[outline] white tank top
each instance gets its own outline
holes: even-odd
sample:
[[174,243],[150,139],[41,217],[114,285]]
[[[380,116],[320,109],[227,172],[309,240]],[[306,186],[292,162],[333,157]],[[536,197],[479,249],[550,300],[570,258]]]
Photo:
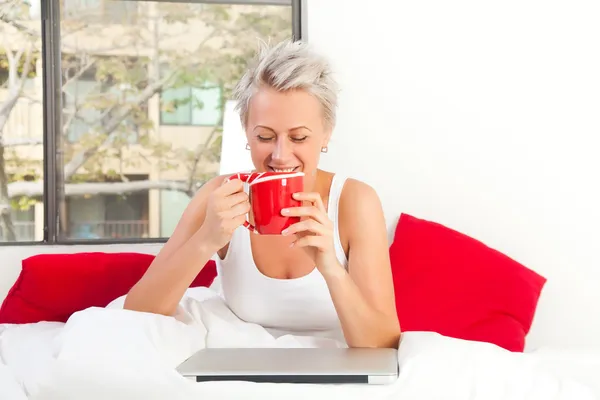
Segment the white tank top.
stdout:
[[[221,287],[221,294],[232,311],[242,320],[260,325],[276,335],[287,334],[308,334],[343,340],[340,323],[327,284],[317,268],[307,275],[293,279],[269,278],[258,270],[253,260],[250,238],[251,233],[242,226],[235,231],[230,242],[225,258],[216,257],[217,268]],[[329,218],[334,223],[334,244],[337,257],[341,265],[347,268],[348,262],[339,238],[338,219],[338,209],[339,199],[346,179],[334,175],[330,189],[327,209]]]

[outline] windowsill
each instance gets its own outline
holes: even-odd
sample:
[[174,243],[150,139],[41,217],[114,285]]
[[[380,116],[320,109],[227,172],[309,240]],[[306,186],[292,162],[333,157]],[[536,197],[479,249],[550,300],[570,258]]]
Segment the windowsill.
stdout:
[[99,239],[83,240],[79,239],[71,240],[63,240],[54,242],[32,241],[0,242],[0,248],[11,246],[58,246],[81,245],[102,245],[125,244],[139,244],[141,245],[146,244],[150,245],[155,244],[164,244],[169,238],[132,238],[130,239],[122,239],[118,240],[112,239]]

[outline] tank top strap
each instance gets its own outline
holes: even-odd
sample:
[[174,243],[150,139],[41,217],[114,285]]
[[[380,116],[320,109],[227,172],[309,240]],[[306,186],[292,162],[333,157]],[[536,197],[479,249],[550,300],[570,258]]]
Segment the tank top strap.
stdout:
[[348,264],[348,260],[341,243],[339,231],[339,202],[344,185],[347,179],[348,178],[337,174],[333,176],[329,192],[328,207],[328,215],[334,226],[334,244],[337,257],[341,264],[347,269]]

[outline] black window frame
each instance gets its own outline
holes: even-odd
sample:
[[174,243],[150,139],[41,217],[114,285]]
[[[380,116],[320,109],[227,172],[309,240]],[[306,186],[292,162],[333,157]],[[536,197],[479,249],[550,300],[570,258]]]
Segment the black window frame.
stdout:
[[[42,241],[28,241],[0,242],[0,247],[11,246],[54,245],[83,245],[132,244],[157,244],[167,242],[167,237],[148,238],[100,239],[80,240],[67,240],[60,237],[60,214],[58,208],[61,203],[59,196],[64,194],[63,170],[59,167],[63,166],[61,139],[62,123],[61,112],[62,108],[61,45],[61,33],[60,29],[61,17],[60,0],[45,0],[40,2],[41,7],[42,77],[43,94],[43,191],[44,216],[43,237]],[[143,0],[161,2],[222,4],[255,5],[287,5],[292,7],[292,40],[308,40],[306,26],[306,0]],[[124,1],[139,1],[137,0],[120,0]]]

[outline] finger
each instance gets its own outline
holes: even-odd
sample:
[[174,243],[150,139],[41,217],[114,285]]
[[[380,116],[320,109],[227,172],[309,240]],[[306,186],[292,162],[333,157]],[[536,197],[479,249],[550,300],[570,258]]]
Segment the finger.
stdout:
[[248,199],[248,194],[242,191],[243,192],[239,192],[226,196],[223,201],[223,207],[226,209],[230,208],[236,205],[244,202],[248,202],[249,198]]
[[231,218],[235,218],[239,216],[245,216],[250,210],[250,203],[248,202],[243,202],[238,204],[237,204],[230,208],[229,210],[225,211],[225,215]]
[[245,216],[241,215],[227,221],[227,222],[223,227],[223,231],[228,233],[231,234],[238,228],[242,225],[243,225],[246,220]]
[[243,182],[239,179],[233,179],[223,183],[220,187],[216,189],[216,191],[226,196],[235,193],[242,191],[243,191],[244,185],[243,187]]
[[245,214],[241,215],[240,215],[234,218],[233,220],[237,227],[241,226],[245,221],[246,223],[246,218]]
[[293,198],[297,200],[304,201],[308,201],[312,203],[320,210],[324,212],[326,212],[324,204],[322,198],[320,194],[315,192],[298,192],[293,194]]
[[330,236],[330,230],[326,227],[313,219],[309,219],[293,224],[282,232],[283,235],[288,235],[300,233],[305,232],[311,232],[318,235],[326,236]]
[[294,207],[282,209],[281,213],[285,216],[310,217],[316,220],[322,224],[328,224],[328,218],[326,214],[314,206],[301,206],[299,207]]

